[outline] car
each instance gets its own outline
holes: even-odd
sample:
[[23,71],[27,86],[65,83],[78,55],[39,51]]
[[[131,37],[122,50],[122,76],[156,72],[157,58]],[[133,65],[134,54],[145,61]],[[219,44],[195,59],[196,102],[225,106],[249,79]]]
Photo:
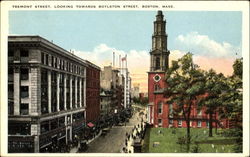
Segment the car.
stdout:
[[88,148],[87,142],[88,141],[84,140],[80,142],[80,146],[78,150],[79,152],[83,152],[87,150]]

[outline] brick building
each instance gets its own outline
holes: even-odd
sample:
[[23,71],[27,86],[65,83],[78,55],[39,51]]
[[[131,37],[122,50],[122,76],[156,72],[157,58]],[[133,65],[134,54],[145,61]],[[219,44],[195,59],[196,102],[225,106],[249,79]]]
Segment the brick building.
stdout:
[[90,66],[87,66],[86,70],[87,74],[86,75],[86,114],[86,121],[89,122],[96,122],[100,117],[100,68],[87,61],[87,64]]
[[[92,79],[93,75],[88,75],[88,69],[95,69],[97,71],[94,75],[97,77],[92,80],[95,82],[93,93],[97,92],[99,84],[97,82],[99,76],[98,72],[99,68],[91,63],[80,58],[39,36],[9,36],[8,41],[8,152],[51,152],[60,145],[62,146],[81,134],[86,124],[86,107],[89,99],[86,98],[86,94],[89,90],[92,95],[92,86],[86,85]],[[94,116],[98,116],[97,112]]]
[[[148,112],[148,122],[155,127],[188,127],[184,120],[184,119],[181,115],[173,116],[174,107],[176,107],[172,104],[167,104],[164,95],[164,90],[167,86],[165,80],[167,76],[165,76],[166,71],[169,66],[169,56],[170,52],[167,47],[166,22],[162,13],[162,11],[158,11],[158,13],[154,22],[154,30],[152,38],[152,48],[150,52],[150,70],[148,73],[148,92],[149,102],[147,110]],[[201,110],[198,110],[197,106],[193,105],[191,111],[191,119],[190,126],[196,128],[204,128],[209,126],[208,120],[210,116],[205,113],[206,110],[204,106]],[[213,124],[214,127],[222,127],[227,128],[229,125],[227,120],[218,121],[218,114],[215,114],[213,118],[214,119]]]

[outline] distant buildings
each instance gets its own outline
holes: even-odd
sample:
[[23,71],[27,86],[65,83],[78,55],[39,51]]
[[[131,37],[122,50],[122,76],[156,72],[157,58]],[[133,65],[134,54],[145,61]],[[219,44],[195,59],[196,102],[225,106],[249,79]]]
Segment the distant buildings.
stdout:
[[[129,76],[129,72],[127,67],[126,66],[126,65],[122,64],[122,67],[116,68],[113,62],[113,66],[104,66],[103,70],[101,73],[101,95],[100,93],[101,99],[101,111],[102,115],[113,113],[123,109],[127,109],[131,107],[131,77]],[[121,59],[122,63],[126,63],[127,64],[127,57],[125,57]],[[113,52],[113,56],[114,58],[114,54]]]
[[78,136],[82,136],[83,131],[86,126],[86,122],[95,122],[99,117],[100,112],[99,105],[100,101],[99,97],[100,89],[100,67],[80,58],[39,36],[10,36],[8,39],[8,152],[53,152],[53,149],[58,149],[68,143]]
[[111,66],[104,66],[104,68],[102,72],[101,73],[101,94],[100,92],[101,100],[101,111],[102,115],[113,113],[117,110],[124,108],[124,76],[120,74],[119,70],[116,69]]
[[138,82],[137,84],[133,84],[133,87],[131,91],[131,97],[133,98],[134,97],[139,98],[140,86],[140,85]]

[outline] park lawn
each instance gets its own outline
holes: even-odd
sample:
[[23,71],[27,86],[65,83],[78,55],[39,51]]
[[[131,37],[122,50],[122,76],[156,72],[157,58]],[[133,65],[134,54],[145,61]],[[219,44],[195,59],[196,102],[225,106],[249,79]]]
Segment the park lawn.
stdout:
[[[146,138],[149,138],[148,142],[148,147],[143,147],[149,149],[147,150],[144,149],[144,152],[155,153],[185,153],[186,151],[186,145],[182,145],[182,146],[176,143],[178,138],[178,137],[182,137],[186,135],[186,128],[150,128],[150,133],[148,133],[149,137]],[[208,137],[208,129],[198,128],[191,128],[191,141],[190,150],[196,146],[198,146],[199,150],[199,152],[204,153],[228,153],[233,152],[233,146],[234,142],[233,138],[226,137],[222,137],[221,135],[213,133],[213,137]],[[195,141],[199,143],[195,145]],[[158,133],[159,130],[161,130],[161,133]],[[175,133],[173,133],[173,130],[175,130]],[[156,146],[153,146],[155,142]],[[231,140],[232,141],[227,141],[227,140]],[[214,145],[214,148],[211,146]]]

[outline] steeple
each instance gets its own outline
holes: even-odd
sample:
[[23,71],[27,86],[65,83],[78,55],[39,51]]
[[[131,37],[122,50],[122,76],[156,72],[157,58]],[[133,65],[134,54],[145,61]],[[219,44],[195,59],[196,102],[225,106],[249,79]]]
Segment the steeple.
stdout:
[[154,22],[154,31],[152,37],[152,48],[150,53],[151,59],[150,71],[166,71],[168,68],[168,64],[169,52],[167,49],[167,35],[165,29],[166,31],[166,21],[164,20],[164,16],[162,12],[163,11],[158,11],[156,16],[156,20]]

